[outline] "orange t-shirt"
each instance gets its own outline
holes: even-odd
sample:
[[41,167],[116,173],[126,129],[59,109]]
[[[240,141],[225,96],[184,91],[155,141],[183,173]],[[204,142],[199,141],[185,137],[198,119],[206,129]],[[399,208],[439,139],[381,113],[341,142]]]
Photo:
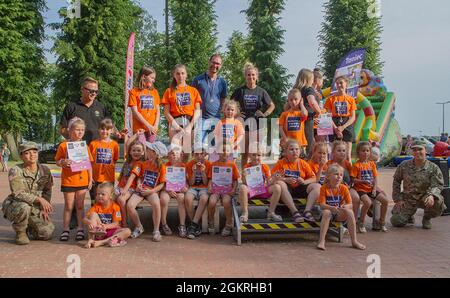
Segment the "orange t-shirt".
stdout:
[[357,106],[354,98],[348,95],[334,95],[326,99],[326,101],[324,107],[326,110],[332,113],[332,117],[347,117],[351,116],[351,112],[356,110]]
[[[263,178],[266,183],[269,178],[270,180],[271,174],[271,172],[269,166],[265,164],[261,163],[260,165],[262,169]],[[244,169],[256,166],[249,163],[244,166]]]
[[301,146],[307,146],[307,141],[305,136],[304,127],[304,123],[308,118],[300,111],[290,110],[282,113],[279,119],[279,124],[282,128],[287,137],[287,138],[291,138],[297,140]]
[[[308,161],[308,164],[315,174],[317,176],[319,169],[319,164],[314,161],[312,159]],[[325,174],[328,168],[328,163],[324,165],[322,169],[322,173],[320,179],[319,178],[319,183],[322,184],[324,183],[325,176],[326,176]]]
[[[169,167],[173,166],[171,162],[166,162],[168,163],[163,164],[161,168],[160,175],[160,183],[165,183],[166,181],[167,166],[168,167]],[[179,163],[176,167],[185,168],[185,172],[186,170],[186,164],[182,163]],[[187,183],[186,184],[187,186]]]
[[[61,185],[67,187],[79,187],[88,186],[89,182],[89,177],[88,170],[77,172],[72,172],[71,167],[63,167],[61,173]],[[59,145],[57,152],[55,156],[55,161],[58,161],[62,159],[68,159],[67,142],[66,140]],[[91,163],[94,161],[89,149],[88,152]]]
[[[191,187],[198,188],[206,188],[209,186],[204,184],[203,183],[203,179],[201,173],[197,172],[193,173],[193,166],[197,163],[195,159],[193,159],[186,164],[186,169],[187,173],[188,181],[195,175],[195,180],[194,185],[190,185]],[[207,160],[206,159],[204,163],[206,167],[205,171],[206,171],[207,176],[209,171],[212,163]]]
[[119,146],[117,142],[113,140],[108,141],[110,142],[99,140],[93,140],[89,146],[89,150],[94,160],[92,164],[93,180],[96,182],[115,182],[115,165],[119,157]]
[[[159,108],[160,102],[160,97],[158,92],[154,87],[152,90],[146,89],[133,88],[133,89],[129,91],[129,101],[128,106],[131,107],[136,106],[138,111],[151,126],[155,125],[156,118],[157,112]],[[137,118],[133,116],[133,133],[136,133],[139,129],[143,129],[144,131],[148,131],[148,128],[137,119]]]
[[356,183],[355,181],[353,188],[358,192],[362,192],[369,193],[373,190],[373,186],[374,180],[377,176],[377,169],[375,163],[372,161],[362,162],[358,160],[357,162],[353,164],[350,174],[350,176],[356,179],[363,180],[368,182],[371,184],[361,183]]
[[170,114],[174,117],[178,117],[184,115],[190,116],[192,117],[194,113],[196,104],[201,104],[202,100],[199,93],[197,89],[188,85],[184,87],[178,86],[176,90],[174,90],[171,88],[166,89],[162,99],[161,104],[170,106]]
[[[278,173],[283,177],[291,177],[298,178],[300,177],[305,180],[316,177],[313,171],[310,167],[307,162],[299,158],[296,161],[292,162],[287,161],[286,159],[282,159],[277,162],[271,171],[273,175]],[[290,184],[291,187],[297,187],[301,184],[298,181],[294,184]]]
[[111,202],[111,204],[105,208],[100,204],[99,203],[95,203],[89,210],[87,214],[87,216],[91,215],[92,213],[96,213],[98,214],[100,219],[103,224],[111,224],[115,222],[120,222],[122,219],[120,207],[117,203],[113,202]]
[[231,161],[224,162],[216,161],[217,162],[213,162],[208,170],[208,171],[207,175],[208,179],[212,179],[212,174],[214,166],[215,167],[228,167],[232,168],[232,177],[233,181],[237,181],[240,178],[239,171],[235,163]]
[[145,189],[152,189],[159,185],[161,183],[160,180],[160,173],[161,169],[160,168],[159,170],[157,165],[149,161],[147,161],[140,163],[135,165],[135,166],[132,171],[132,173],[136,175],[137,177],[141,178],[142,186]]
[[236,144],[236,148],[237,147],[236,143],[239,137],[245,135],[244,129],[242,124],[239,120],[235,119],[222,119],[217,123],[215,127],[214,134],[216,139],[216,143],[221,144]]
[[[134,168],[136,167],[139,169],[136,171],[140,173],[141,166],[141,162],[132,160],[130,163],[126,162],[123,165],[120,175],[118,185],[121,188],[125,187],[128,180],[131,175]],[[137,176],[133,181],[130,187],[130,189],[136,189],[137,183],[137,178],[139,175],[134,174]]]
[[341,207],[344,205],[351,204],[352,202],[350,194],[348,187],[341,183],[338,188],[331,188],[325,184],[321,187],[318,202],[321,205],[327,205],[335,207]]
[[[343,162],[343,164],[339,164],[340,166],[344,168],[344,170],[347,170],[349,174],[350,174],[352,166],[350,162],[346,159]],[[332,160],[329,160],[326,165],[328,167],[333,164],[338,164],[338,163]]]

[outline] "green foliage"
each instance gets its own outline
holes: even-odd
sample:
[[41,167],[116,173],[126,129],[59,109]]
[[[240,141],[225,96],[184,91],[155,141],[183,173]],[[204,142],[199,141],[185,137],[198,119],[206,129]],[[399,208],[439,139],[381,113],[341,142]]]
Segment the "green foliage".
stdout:
[[330,0],[324,4],[325,14],[325,19],[322,24],[322,28],[318,35],[321,52],[321,59],[329,84],[333,78],[337,65],[342,57],[353,49],[360,48],[366,48],[367,52],[364,67],[373,71],[375,74],[380,75],[382,71],[383,63],[380,58],[381,44],[380,36],[382,31],[382,27],[380,23],[380,17],[372,15],[371,11],[374,1],[351,0]]
[[126,53],[130,32],[136,32],[141,23],[140,19],[143,14],[143,9],[130,0],[81,0],[81,18],[68,18],[66,8],[60,9],[60,15],[64,18],[62,23],[52,24],[53,28],[59,30],[53,50],[58,56],[57,64],[58,74],[54,85],[55,89],[54,96],[59,99],[62,105],[70,100],[75,101],[80,98],[80,80],[86,76],[91,76],[98,80],[100,92],[97,98],[107,106],[118,128],[123,127],[125,70]]
[[176,64],[182,63],[186,65],[188,69],[188,80],[190,81],[199,74],[206,71],[209,57],[217,50],[216,46],[217,42],[216,19],[214,8],[215,0],[169,0],[169,8],[173,23],[171,28],[170,41],[170,46],[168,62],[171,68]]
[[287,69],[277,62],[280,57],[284,52],[283,46],[284,42],[284,31],[279,24],[280,18],[279,16],[284,8],[285,0],[252,0],[249,7],[246,11],[249,27],[249,39],[250,45],[249,58],[258,68],[260,73],[258,85],[265,89],[269,94],[276,105],[276,109],[273,116],[279,115],[282,111],[284,102],[282,97],[288,90],[288,81],[290,77],[287,73]]
[[19,135],[28,131],[31,122],[41,117],[46,107],[46,97],[44,93],[45,61],[42,46],[42,42],[44,38],[44,21],[41,13],[46,9],[44,0],[25,0],[21,1],[4,1],[0,2],[0,87],[1,104],[0,109],[0,133]]
[[232,92],[241,86],[245,85],[245,79],[243,73],[243,69],[244,65],[249,59],[249,49],[250,47],[248,37],[244,36],[244,34],[235,30],[227,42],[227,51],[224,56],[223,63],[222,73],[225,79],[227,80],[229,89]]

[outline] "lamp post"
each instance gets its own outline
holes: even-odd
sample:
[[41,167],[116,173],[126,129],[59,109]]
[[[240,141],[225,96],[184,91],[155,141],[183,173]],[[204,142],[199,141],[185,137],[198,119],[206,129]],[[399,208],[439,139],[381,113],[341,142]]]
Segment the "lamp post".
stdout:
[[443,123],[442,125],[443,129],[442,127],[442,132],[445,133],[445,105],[450,103],[450,101],[445,101],[447,102],[439,102],[435,104],[439,104],[442,105],[442,109],[443,113],[442,116],[443,120],[442,118]]

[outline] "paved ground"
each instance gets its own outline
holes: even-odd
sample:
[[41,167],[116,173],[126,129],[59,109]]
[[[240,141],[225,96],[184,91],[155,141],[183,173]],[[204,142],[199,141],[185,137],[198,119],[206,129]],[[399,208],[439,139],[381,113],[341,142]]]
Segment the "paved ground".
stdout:
[[[61,231],[63,202],[62,195],[59,191],[60,179],[58,178],[55,185],[53,202],[56,209],[53,219],[57,227],[55,239],[49,242],[33,241],[29,246],[18,246],[14,244],[14,233],[6,220],[0,217],[0,277],[67,277],[66,273],[73,261],[67,260],[69,255],[76,254],[81,258],[81,277],[366,277],[367,267],[374,263],[368,256],[376,253],[381,259],[381,277],[450,277],[450,215],[433,220],[433,229],[428,231],[421,229],[421,211],[416,217],[416,225],[402,229],[390,228],[389,233],[369,232],[364,235],[359,235],[361,241],[369,247],[365,252],[349,248],[350,239],[346,238],[344,244],[328,241],[326,253],[314,249],[319,235],[292,236],[278,239],[260,238],[245,241],[241,247],[235,245],[233,238],[227,237],[203,235],[200,239],[192,240],[182,239],[176,236],[164,237],[161,243],[151,242],[149,210],[143,210],[144,226],[148,229],[141,238],[129,241],[127,246],[119,248],[109,248],[105,247],[87,250],[79,246],[73,238],[67,243],[61,243],[57,239]],[[380,174],[382,187],[390,194],[393,169],[381,169]],[[0,202],[8,195],[7,175],[0,172]],[[169,224],[175,228],[177,224],[176,210],[171,210],[169,216]],[[261,212],[261,208],[250,212]]]

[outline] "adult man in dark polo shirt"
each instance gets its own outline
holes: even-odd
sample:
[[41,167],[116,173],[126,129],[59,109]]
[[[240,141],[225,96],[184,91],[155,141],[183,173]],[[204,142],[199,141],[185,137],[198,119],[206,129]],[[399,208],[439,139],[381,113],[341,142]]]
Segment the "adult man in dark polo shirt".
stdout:
[[67,129],[68,123],[72,118],[77,117],[85,121],[86,125],[86,130],[83,139],[88,144],[99,137],[98,131],[100,122],[105,118],[110,117],[109,113],[104,105],[95,99],[98,93],[98,82],[94,79],[90,77],[86,77],[82,82],[81,87],[81,99],[75,102],[69,102],[65,107],[60,123],[61,133],[67,140],[69,138]]

